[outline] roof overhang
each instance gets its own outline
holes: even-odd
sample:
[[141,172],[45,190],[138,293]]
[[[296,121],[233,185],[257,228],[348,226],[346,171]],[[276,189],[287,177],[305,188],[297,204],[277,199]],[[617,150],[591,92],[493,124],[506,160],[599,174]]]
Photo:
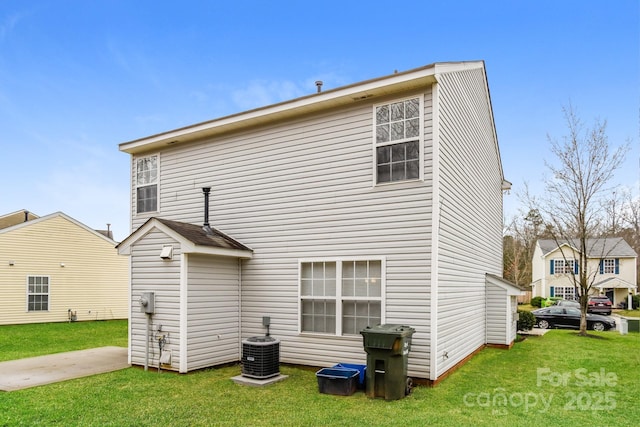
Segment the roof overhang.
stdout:
[[134,232],[117,245],[118,253],[122,255],[130,255],[132,246],[149,233],[155,229],[165,234],[180,244],[182,253],[212,255],[245,259],[249,259],[253,257],[253,252],[249,250],[227,248],[199,245],[187,239],[182,235],[155,218],[151,218]]
[[494,285],[506,291],[508,296],[521,296],[525,295],[525,290],[519,286],[501,277],[492,274],[486,273],[486,283],[489,284]]
[[381,97],[423,88],[436,82],[436,74],[484,67],[483,61],[438,63],[419,68],[334,89],[271,105],[177,129],[120,144],[119,149],[125,153],[134,154],[156,150],[169,145],[180,144],[224,134],[239,130],[275,122],[320,111],[342,107],[376,97]]
[[604,289],[627,289],[634,290],[636,289],[636,285],[632,283],[626,281],[619,278],[610,278],[594,284],[593,287],[601,290]]

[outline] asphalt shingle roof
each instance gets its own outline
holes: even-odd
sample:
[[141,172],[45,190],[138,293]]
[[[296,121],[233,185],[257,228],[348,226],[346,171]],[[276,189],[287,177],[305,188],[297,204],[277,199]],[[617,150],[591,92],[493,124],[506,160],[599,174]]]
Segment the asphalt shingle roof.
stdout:
[[210,228],[210,233],[206,232],[203,226],[187,223],[159,218],[154,218],[196,245],[204,246],[251,251],[251,249],[239,242],[214,228]]
[[[593,238],[586,241],[588,256],[589,258],[616,257],[636,257],[637,255],[633,249],[623,238],[615,237],[609,238]],[[552,239],[539,239],[538,244],[545,255],[557,249],[559,245],[566,244],[574,248],[579,249],[580,245],[578,239],[562,240],[556,241]]]

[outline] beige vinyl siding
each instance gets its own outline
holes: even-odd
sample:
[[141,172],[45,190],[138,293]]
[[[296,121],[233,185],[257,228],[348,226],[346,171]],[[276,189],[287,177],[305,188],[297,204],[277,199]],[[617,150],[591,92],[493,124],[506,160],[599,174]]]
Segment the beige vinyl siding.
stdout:
[[487,283],[486,310],[486,342],[489,344],[501,344],[508,345],[511,341],[509,340],[511,334],[510,331],[511,326],[509,320],[510,316],[509,312],[511,309],[507,304],[509,298],[505,290],[495,285]]
[[[80,225],[62,214],[54,214],[5,229],[0,235],[0,287],[2,294],[0,301],[0,324],[13,324],[68,321],[68,310],[75,312],[78,321],[124,319],[128,318],[128,258],[117,254],[115,243]],[[27,311],[27,276],[49,276],[49,311]],[[13,261],[14,265],[10,266],[8,261]]]
[[[241,338],[264,334],[262,316],[271,316],[271,334],[281,340],[281,358],[283,362],[325,366],[340,361],[364,361],[366,356],[362,346],[362,336],[330,337],[298,333],[298,260],[322,257],[385,257],[387,265],[386,290],[386,322],[407,324],[416,328],[410,360],[411,375],[424,376],[428,373],[431,215],[431,173],[432,161],[431,138],[431,88],[425,88],[425,144],[424,155],[425,181],[410,182],[373,186],[373,103],[368,101],[349,107],[196,143],[168,148],[161,153],[160,217],[193,223],[203,223],[203,199],[201,187],[211,186],[210,223],[254,250],[253,259],[242,261],[242,301]],[[147,217],[133,215],[133,227],[137,229]],[[416,92],[399,94],[397,98],[412,96]]]
[[240,360],[239,345],[239,296],[240,292],[239,279],[238,258],[218,257],[190,254],[188,258],[187,312],[188,335],[187,339],[188,351],[188,370],[192,370],[225,363],[234,362]]
[[485,272],[501,276],[502,266],[502,181],[501,168],[484,74],[482,68],[439,75],[439,168],[440,208],[438,274],[438,309],[437,352],[433,357],[438,361],[436,377],[445,372],[485,343]]
[[[179,343],[180,337],[180,277],[181,249],[178,243],[156,229],[155,228],[131,247],[131,308],[130,345],[131,363],[137,365],[145,365],[145,349],[147,314],[141,312],[139,302],[142,292],[155,292],[155,313],[151,318],[149,352],[149,366],[158,366],[159,356],[159,351],[156,333],[158,327],[162,324],[162,334],[168,334],[165,350],[172,350],[172,368],[178,369],[180,361]],[[171,260],[162,260],[159,255],[164,244],[173,244],[173,256]]]

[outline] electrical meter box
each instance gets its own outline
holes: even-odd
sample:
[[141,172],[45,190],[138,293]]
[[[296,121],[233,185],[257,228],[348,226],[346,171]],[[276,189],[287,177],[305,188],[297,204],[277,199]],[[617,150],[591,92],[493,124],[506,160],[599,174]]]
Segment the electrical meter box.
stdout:
[[143,292],[141,296],[139,301],[140,305],[140,310],[142,313],[153,314],[154,310],[155,303],[154,292]]

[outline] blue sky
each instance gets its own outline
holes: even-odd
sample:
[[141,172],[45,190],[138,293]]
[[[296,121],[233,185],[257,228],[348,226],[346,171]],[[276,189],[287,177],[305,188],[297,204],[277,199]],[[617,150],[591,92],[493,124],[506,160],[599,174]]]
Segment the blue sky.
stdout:
[[109,222],[118,240],[129,234],[129,157],[118,151],[118,143],[315,92],[315,80],[323,80],[325,90],[438,62],[485,59],[505,177],[514,184],[514,191],[505,198],[506,216],[514,215],[519,205],[516,193],[527,181],[534,191],[541,191],[549,145],[547,135],[560,138],[567,133],[561,109],[570,102],[587,125],[606,118],[608,139],[614,147],[630,140],[631,149],[614,182],[638,192],[640,176],[640,4],[639,0],[595,1],[590,0],[480,1],[423,0],[398,2],[314,1],[165,1],[0,0],[0,214],[26,209],[43,216],[60,210],[93,228],[105,228]]

